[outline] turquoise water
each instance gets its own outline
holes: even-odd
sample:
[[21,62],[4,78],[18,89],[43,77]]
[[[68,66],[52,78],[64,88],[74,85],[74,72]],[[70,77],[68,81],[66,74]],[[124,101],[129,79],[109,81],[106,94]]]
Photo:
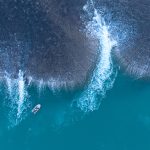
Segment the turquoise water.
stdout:
[[[150,86],[147,81],[142,81],[134,80],[128,77],[121,73],[119,73],[116,79],[113,89],[109,90],[105,98],[103,99],[99,109],[97,111],[91,112],[86,115],[77,109],[70,107],[70,100],[73,96],[70,94],[63,94],[63,93],[58,96],[52,95],[49,90],[45,88],[44,95],[37,96],[35,88],[33,87],[29,90],[32,95],[32,99],[33,103],[41,102],[42,108],[38,114],[36,115],[29,114],[27,118],[22,121],[21,123],[14,127],[8,129],[7,124],[6,116],[7,112],[6,108],[1,105],[0,110],[1,110],[0,125],[0,140],[1,150],[6,150],[13,149],[17,150],[21,149],[24,150],[35,149],[39,150],[42,149],[46,150],[47,149],[58,150],[62,149],[69,150],[81,149],[92,150],[127,150],[150,150],[150,108],[149,110],[150,103],[150,95],[149,97]],[[1,92],[1,101],[3,98]]]

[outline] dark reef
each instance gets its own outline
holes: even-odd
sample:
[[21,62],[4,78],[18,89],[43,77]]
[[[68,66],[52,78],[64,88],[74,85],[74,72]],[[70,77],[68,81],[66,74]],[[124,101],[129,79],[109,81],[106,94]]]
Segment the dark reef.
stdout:
[[[27,77],[31,76],[36,80],[43,80],[45,81],[54,79],[67,85],[71,84],[74,86],[83,84],[94,65],[97,57],[96,54],[96,50],[98,46],[97,40],[86,36],[82,30],[86,28],[81,17],[85,12],[83,12],[83,7],[87,1],[85,0],[0,0],[0,72],[3,77],[6,71],[12,78],[16,78],[20,69],[24,71]],[[138,76],[139,77],[150,77],[150,0],[95,0],[94,2],[95,6],[102,14],[107,24],[112,26],[110,30],[114,38],[118,43],[118,47],[113,52],[123,67],[130,73]]]
[[28,78],[30,76],[36,80],[41,80],[45,81],[50,80],[54,81],[55,79],[60,84],[72,84],[72,86],[81,84],[87,79],[88,73],[92,68],[96,59],[96,44],[97,42],[91,39],[87,38],[85,34],[81,31],[85,28],[84,24],[80,17],[83,12],[82,8],[87,1],[69,0],[70,1],[64,0],[0,0],[0,66],[0,71],[2,75],[6,72],[13,78],[17,78],[19,70],[23,70]]

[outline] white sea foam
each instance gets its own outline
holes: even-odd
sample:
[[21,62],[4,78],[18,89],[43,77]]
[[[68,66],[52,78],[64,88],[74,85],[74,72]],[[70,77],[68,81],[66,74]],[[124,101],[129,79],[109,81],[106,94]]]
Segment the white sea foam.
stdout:
[[89,21],[86,28],[87,32],[87,34],[91,34],[89,35],[95,37],[99,40],[99,48],[97,51],[97,55],[98,53],[99,57],[97,61],[97,64],[90,80],[89,83],[85,89],[77,99],[77,103],[78,107],[84,111],[91,111],[95,110],[99,108],[100,102],[101,100],[96,97],[99,95],[101,95],[103,97],[108,89],[112,87],[115,78],[111,56],[111,51],[113,47],[117,44],[117,42],[113,40],[109,32],[109,26],[107,26],[103,18],[102,17],[94,7],[93,1],[91,0],[83,7],[84,11],[91,17],[93,14],[92,21]]
[[24,77],[23,76],[23,72],[20,70],[19,69],[18,78],[16,79],[11,79],[7,73],[5,76],[5,78],[7,87],[8,97],[9,101],[8,106],[10,108],[9,119],[10,119],[9,121],[13,124],[11,124],[12,126],[18,124],[23,118],[23,112],[24,112],[26,108],[27,96],[27,91],[25,85]]
[[22,73],[19,69],[18,82],[18,95],[19,93],[18,97],[19,95],[18,101],[17,116],[20,117],[20,114],[21,116],[23,110],[22,109],[24,103],[25,95],[25,83],[23,77],[23,71]]

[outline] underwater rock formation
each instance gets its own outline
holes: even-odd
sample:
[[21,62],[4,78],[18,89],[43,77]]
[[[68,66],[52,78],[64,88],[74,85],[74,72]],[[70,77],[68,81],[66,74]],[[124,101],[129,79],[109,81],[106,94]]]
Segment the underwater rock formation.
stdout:
[[[84,31],[86,26],[84,22],[87,18],[80,18],[85,14],[83,8],[87,1],[85,0],[80,1],[78,0],[6,0],[0,0],[0,76],[3,77],[7,74],[12,78],[17,78],[20,69],[25,74],[26,78],[30,77],[34,80],[52,83],[55,86],[72,86],[83,85],[95,64],[97,57],[98,40],[93,37],[87,36]],[[117,48],[112,51],[121,64],[130,73],[138,76],[139,77],[150,77],[150,53],[149,49],[150,45],[150,35],[149,37],[150,29],[149,30],[150,22],[150,0],[144,0],[142,1],[138,0],[95,0],[94,5],[105,20],[106,24],[110,27],[109,30],[114,39],[118,43]]]
[[0,0],[0,66],[0,70],[1,76],[5,76],[5,72],[12,78],[17,78],[19,70],[25,73],[26,78],[31,77],[35,80],[41,80],[44,82],[48,81],[53,82],[54,86],[74,86],[83,84],[92,68],[95,62],[96,58],[96,50],[97,44],[96,39],[88,38],[83,31],[85,27],[83,22],[80,16],[83,12],[83,6],[85,3],[84,1],[72,0],[68,1],[64,0],[59,1],[57,0],[34,0]]

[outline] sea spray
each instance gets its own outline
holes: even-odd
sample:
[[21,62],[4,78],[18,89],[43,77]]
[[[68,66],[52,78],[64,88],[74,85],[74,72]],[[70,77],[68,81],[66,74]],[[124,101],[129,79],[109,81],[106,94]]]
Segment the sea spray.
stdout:
[[8,106],[9,110],[9,118],[10,126],[14,126],[18,124],[25,116],[26,114],[25,112],[29,103],[27,100],[27,97],[28,95],[25,83],[24,77],[24,73],[20,70],[19,69],[18,78],[14,79],[10,79],[12,78],[7,74],[5,76],[6,83],[8,96],[7,99],[8,100],[9,100]]
[[25,85],[23,77],[23,71],[22,73],[19,69],[18,82],[18,92],[19,96],[18,94],[19,98],[18,100],[17,103],[18,101],[17,106],[18,104],[17,113],[17,117],[21,117],[19,116],[21,115],[23,110],[22,109],[24,103],[25,95],[26,94],[25,91]]
[[99,94],[101,97],[105,96],[106,90],[110,89],[113,85],[116,74],[114,71],[113,65],[111,57],[111,51],[114,46],[116,46],[117,42],[113,40],[110,34],[109,33],[109,26],[107,26],[104,20],[104,18],[102,18],[101,14],[98,13],[97,9],[94,8],[94,4],[92,0],[87,2],[83,9],[88,14],[89,18],[92,16],[92,20],[87,23],[86,30],[88,36],[89,33],[91,37],[92,36],[96,37],[99,41],[99,49],[97,50],[97,54],[99,55],[96,66],[94,70],[90,80],[87,86],[81,94],[77,99],[77,106],[82,110],[86,112],[91,111],[98,109],[101,102],[101,101],[98,97]]

